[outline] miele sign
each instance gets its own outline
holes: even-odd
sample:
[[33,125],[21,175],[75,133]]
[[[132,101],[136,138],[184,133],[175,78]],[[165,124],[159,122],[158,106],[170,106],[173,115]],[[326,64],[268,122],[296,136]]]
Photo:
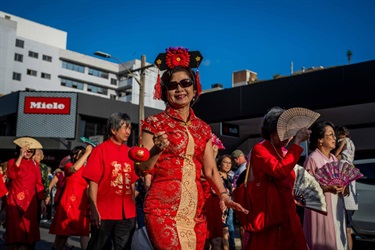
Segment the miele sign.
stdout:
[[67,97],[37,97],[27,96],[25,97],[24,108],[24,113],[27,114],[51,114],[68,115],[70,114],[71,104],[71,98]]

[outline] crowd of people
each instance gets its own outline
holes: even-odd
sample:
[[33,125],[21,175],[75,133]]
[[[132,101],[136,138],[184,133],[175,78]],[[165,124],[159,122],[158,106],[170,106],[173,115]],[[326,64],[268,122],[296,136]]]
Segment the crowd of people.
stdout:
[[[347,186],[322,186],[327,205],[327,215],[305,208],[303,220],[299,217],[293,194],[293,185],[295,178],[294,167],[300,160],[303,150],[302,143],[308,140],[310,150],[303,164],[305,169],[312,175],[326,163],[343,159],[353,163],[355,148],[346,127],[337,128],[329,121],[317,121],[310,127],[300,128],[295,134],[284,140],[280,138],[277,129],[278,118],[286,111],[279,107],[273,107],[266,113],[260,127],[262,139],[246,154],[238,148],[229,154],[220,154],[217,146],[212,143],[211,127],[195,115],[192,107],[199,97],[201,90],[199,75],[192,69],[200,65],[199,57],[190,58],[188,49],[171,47],[166,50],[158,67],[165,71],[155,86],[155,98],[166,102],[166,111],[146,118],[142,123],[141,145],[150,152],[150,158],[142,162],[134,162],[128,155],[129,148],[126,143],[131,133],[131,118],[125,113],[113,113],[107,120],[107,140],[97,146],[87,145],[74,147],[67,162],[52,172],[50,167],[43,163],[43,150],[26,144],[16,147],[16,156],[8,161],[6,169],[1,168],[0,194],[2,198],[0,222],[6,229],[5,239],[6,249],[34,249],[36,242],[40,240],[39,224],[41,220],[52,220],[49,233],[56,236],[52,249],[71,249],[68,240],[69,236],[80,236],[81,249],[147,249],[134,247],[143,239],[136,232],[141,229],[150,249],[218,249],[235,250],[235,225],[239,225],[241,249],[292,249],[331,250],[352,249],[350,223],[353,210],[358,209],[354,181]],[[286,218],[282,223],[258,232],[244,230],[246,226],[239,224],[236,217],[240,213],[250,217],[249,209],[233,198],[233,191],[250,180],[254,182],[261,183],[272,180],[283,200],[283,206],[267,209],[274,214],[282,215]],[[251,165],[251,179],[246,169]]]

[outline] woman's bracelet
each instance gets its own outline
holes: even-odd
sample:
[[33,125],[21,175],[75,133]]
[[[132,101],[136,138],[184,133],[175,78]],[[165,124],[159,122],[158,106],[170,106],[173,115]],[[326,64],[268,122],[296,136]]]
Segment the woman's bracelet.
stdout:
[[226,191],[220,193],[220,197],[224,194],[228,195],[230,198],[230,194]]

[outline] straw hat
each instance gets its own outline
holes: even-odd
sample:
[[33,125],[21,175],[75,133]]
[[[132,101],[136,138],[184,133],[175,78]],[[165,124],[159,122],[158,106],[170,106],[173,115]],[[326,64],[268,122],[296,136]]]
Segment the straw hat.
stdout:
[[293,136],[295,136],[297,132],[301,129],[305,127],[309,127],[319,118],[320,114],[305,108],[298,107],[292,108],[287,110],[282,113],[278,120],[277,127],[277,132],[280,139],[282,141],[286,140]]
[[29,137],[22,137],[13,141],[14,143],[20,147],[23,147],[28,145],[30,149],[39,149],[43,148],[43,147],[40,142],[33,138]]

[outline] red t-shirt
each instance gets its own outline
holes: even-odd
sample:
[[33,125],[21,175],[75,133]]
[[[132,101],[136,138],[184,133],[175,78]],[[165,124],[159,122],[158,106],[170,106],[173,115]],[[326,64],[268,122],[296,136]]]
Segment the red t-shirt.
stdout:
[[98,183],[97,204],[98,210],[102,219],[107,220],[122,220],[124,213],[126,219],[136,217],[136,210],[135,203],[133,199],[133,193],[132,184],[135,183],[138,177],[135,173],[133,161],[129,160],[128,153],[129,147],[124,144],[118,145],[110,140],[107,140],[94,148],[89,158],[82,176],[88,180]]

